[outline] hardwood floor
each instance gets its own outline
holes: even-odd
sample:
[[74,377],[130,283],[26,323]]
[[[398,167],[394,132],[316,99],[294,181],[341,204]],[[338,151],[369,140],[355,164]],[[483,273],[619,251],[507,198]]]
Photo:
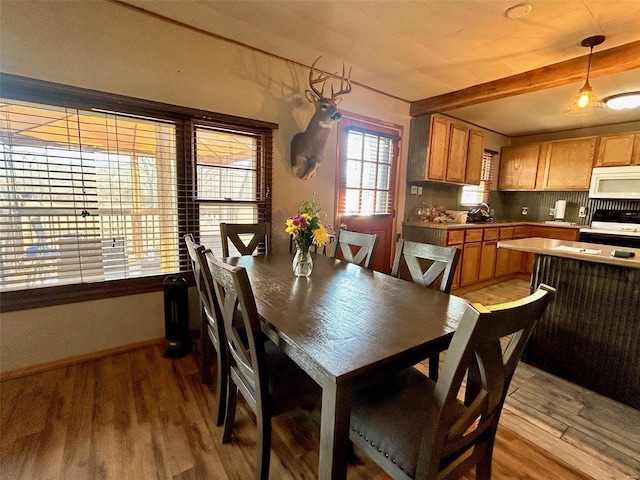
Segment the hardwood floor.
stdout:
[[[216,395],[211,385],[202,385],[195,358],[189,355],[181,359],[163,359],[161,347],[156,346],[0,382],[0,479],[56,479],[67,480],[106,479],[243,480],[252,478],[255,461],[255,426],[253,414],[240,401],[234,440],[230,444],[221,445],[222,428],[216,427],[211,417]],[[521,363],[516,372],[502,416],[494,454],[494,480],[520,479],[541,480],[628,480],[637,477],[640,470],[640,412],[588,391]],[[274,419],[270,479],[311,479],[316,477],[318,457],[319,412],[317,408],[311,411],[297,410]],[[528,282],[512,281],[465,295],[468,299],[489,304],[510,300],[528,294]],[[388,478],[377,466],[356,450],[355,460],[349,467],[348,480],[367,480]]]

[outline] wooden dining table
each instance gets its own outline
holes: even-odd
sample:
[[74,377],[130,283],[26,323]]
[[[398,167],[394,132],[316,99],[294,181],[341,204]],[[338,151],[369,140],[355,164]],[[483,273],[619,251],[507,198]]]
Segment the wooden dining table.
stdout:
[[322,255],[313,255],[314,268],[310,277],[296,278],[292,272],[292,254],[278,253],[262,256],[226,257],[224,262],[246,268],[252,287],[265,334],[322,387],[320,442],[318,478],[322,480],[342,480],[346,478],[349,447],[350,401],[353,390],[397,369],[415,364],[433,354],[446,349],[468,303],[464,299]]

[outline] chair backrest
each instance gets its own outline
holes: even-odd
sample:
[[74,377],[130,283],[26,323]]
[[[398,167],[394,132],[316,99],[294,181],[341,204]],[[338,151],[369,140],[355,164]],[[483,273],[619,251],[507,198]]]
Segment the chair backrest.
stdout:
[[224,337],[223,326],[219,308],[214,294],[212,277],[204,254],[209,251],[202,245],[196,243],[192,234],[186,234],[184,238],[190,258],[196,284],[203,309],[203,313],[205,316],[214,338],[212,339],[217,348],[220,343],[224,344]]
[[[542,283],[536,292],[518,301],[486,307],[480,304],[468,305],[448,350],[434,393],[437,405],[428,412],[426,433],[421,444],[416,473],[416,478],[456,478],[488,455],[490,459],[499,419],[510,382],[521,354],[536,323],[542,316],[556,290]],[[465,388],[464,407],[457,398],[466,373],[468,377]],[[501,339],[510,336],[508,345],[502,350]]]
[[[450,292],[455,272],[461,252],[457,247],[446,247],[398,239],[391,275],[398,278],[401,261],[405,262],[413,282],[426,287],[430,286],[442,275],[439,289],[446,293]],[[425,259],[433,263],[424,262]]]
[[205,256],[213,279],[215,295],[222,315],[226,337],[230,374],[234,381],[254,410],[260,411],[264,403],[269,401],[268,384],[264,346],[260,331],[260,321],[251,285],[245,268],[231,266],[215,258],[211,252],[207,252]]
[[271,228],[270,223],[238,224],[223,223],[220,226],[222,241],[223,256],[226,257],[230,256],[229,251],[229,239],[241,255],[252,255],[255,253],[268,253],[271,246]]
[[[339,248],[345,261],[369,268],[370,262],[374,254],[378,237],[374,234],[367,234],[339,229],[336,233],[335,242],[332,257],[335,257]],[[352,247],[360,247],[354,255]]]

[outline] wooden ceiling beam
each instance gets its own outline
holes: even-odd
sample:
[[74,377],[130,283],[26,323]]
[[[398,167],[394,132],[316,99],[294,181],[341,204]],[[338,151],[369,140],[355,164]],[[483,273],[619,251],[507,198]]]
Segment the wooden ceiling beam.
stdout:
[[[410,115],[414,117],[441,112],[526,93],[533,92],[585,80],[588,54],[577,58],[561,62],[512,76],[474,86],[453,92],[412,102],[410,108]],[[640,68],[640,41],[630,43],[598,52],[593,53],[590,74],[590,78],[600,77],[638,68]]]

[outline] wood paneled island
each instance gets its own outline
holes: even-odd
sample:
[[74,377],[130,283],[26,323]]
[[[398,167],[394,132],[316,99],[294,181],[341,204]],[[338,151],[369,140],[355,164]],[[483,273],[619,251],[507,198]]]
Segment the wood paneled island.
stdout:
[[525,362],[640,410],[640,249],[623,248],[635,253],[635,257],[626,259],[611,256],[611,251],[622,248],[603,245],[539,238],[527,238],[518,240],[500,241],[497,247],[518,251],[535,253],[535,260],[531,283],[532,292],[541,282],[556,287],[557,294],[534,331],[523,356]]

